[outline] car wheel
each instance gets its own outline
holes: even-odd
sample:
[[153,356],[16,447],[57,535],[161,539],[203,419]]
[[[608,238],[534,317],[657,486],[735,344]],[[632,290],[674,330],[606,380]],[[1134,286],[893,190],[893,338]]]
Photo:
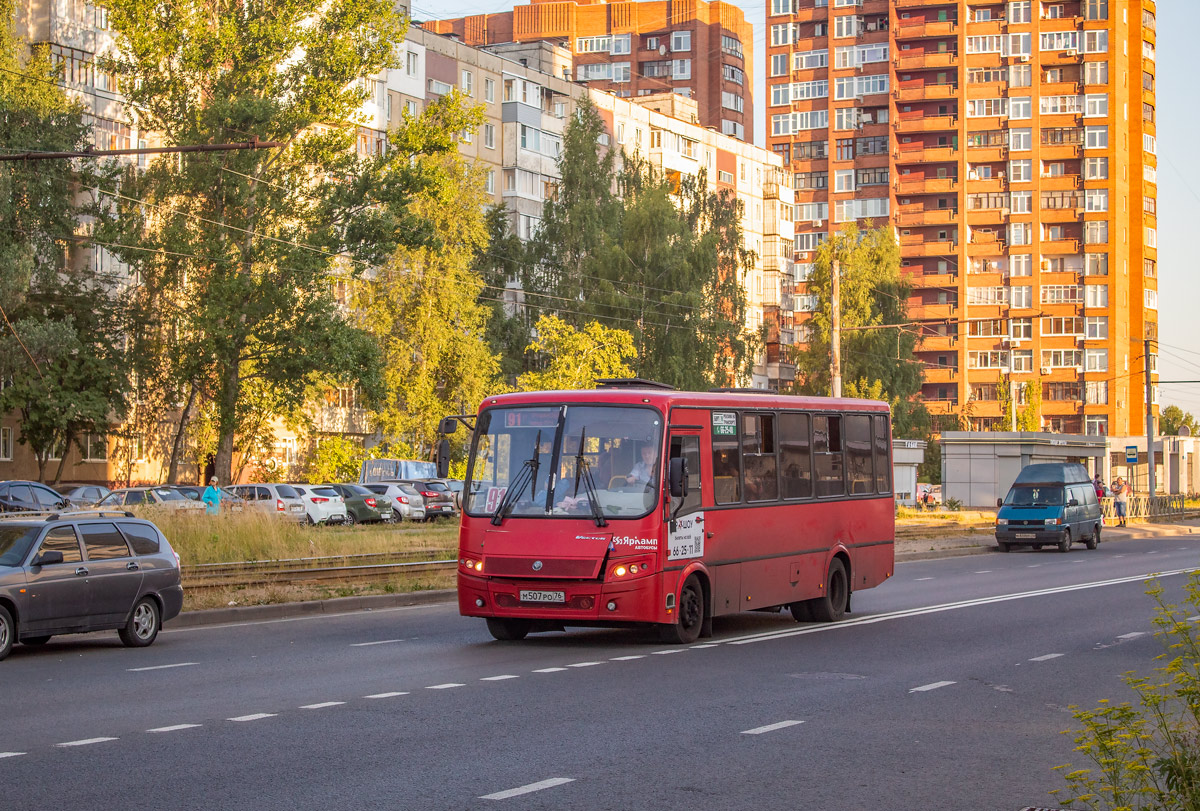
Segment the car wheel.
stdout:
[[1011,551],[1012,545],[1006,542],[998,541],[997,546],[998,550],[1003,553],[1007,553]]
[[1058,551],[1061,553],[1066,553],[1070,551],[1070,548],[1073,542],[1071,536],[1070,530],[1066,529],[1061,539],[1058,544]]
[[46,636],[26,637],[20,639],[21,644],[29,646],[38,646],[43,645],[51,639],[51,635],[44,635]]
[[352,512],[347,512],[345,521],[345,525],[350,526],[355,526],[356,520]]
[[311,515],[306,514],[305,519],[305,524],[310,527],[314,526],[316,522],[312,519]]
[[1091,536],[1086,543],[1086,548],[1090,550],[1095,550],[1099,545],[1101,538],[1101,529],[1099,525],[1096,525]]
[[849,587],[845,569],[840,559],[834,558],[830,564],[825,592],[824,596],[809,601],[810,610],[815,621],[822,622],[831,622],[839,620],[843,617],[849,602]]
[[161,617],[158,605],[153,598],[145,597],[138,602],[124,627],[119,630],[119,637],[124,644],[129,647],[145,647],[153,643],[161,627]]
[[530,620],[523,619],[486,618],[487,629],[495,639],[501,641],[520,641],[530,632],[532,624]]
[[676,622],[659,626],[661,641],[670,644],[690,644],[699,638],[704,623],[705,605],[703,591],[698,577],[693,574],[688,577],[681,590],[676,611]]
[[7,608],[0,606],[0,661],[8,656],[12,649],[16,635],[16,627],[13,619]]

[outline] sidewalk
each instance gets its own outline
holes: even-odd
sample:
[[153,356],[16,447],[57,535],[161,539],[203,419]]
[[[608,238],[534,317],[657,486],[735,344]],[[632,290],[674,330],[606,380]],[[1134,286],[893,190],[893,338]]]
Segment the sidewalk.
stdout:
[[[166,624],[171,629],[276,620],[413,606],[452,603],[456,600],[456,592],[453,588],[408,593],[337,598],[327,600],[232,607],[186,612]],[[969,536],[896,540],[895,561],[902,562],[998,552],[993,536],[980,533]],[[1102,534],[1104,543],[1177,535],[1200,535],[1200,519],[1189,519],[1175,523],[1137,524],[1123,528],[1105,527]]]

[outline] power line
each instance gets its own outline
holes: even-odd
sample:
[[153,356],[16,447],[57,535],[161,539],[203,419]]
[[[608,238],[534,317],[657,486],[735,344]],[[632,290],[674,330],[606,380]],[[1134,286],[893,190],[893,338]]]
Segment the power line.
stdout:
[[13,154],[0,155],[0,162],[11,161],[28,161],[156,154],[216,152],[263,149],[280,147],[282,143],[271,141],[258,141],[256,137],[248,141],[235,143],[187,145],[168,147],[140,148],[105,150],[96,150],[89,147],[82,151],[70,152],[27,151]]

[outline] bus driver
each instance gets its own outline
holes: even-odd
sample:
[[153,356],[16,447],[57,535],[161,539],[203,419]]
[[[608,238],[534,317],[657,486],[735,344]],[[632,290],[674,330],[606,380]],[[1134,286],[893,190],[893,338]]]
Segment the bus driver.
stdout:
[[657,461],[657,449],[653,443],[647,443],[641,447],[641,461],[635,464],[625,479],[626,483],[631,485],[648,483],[653,480]]

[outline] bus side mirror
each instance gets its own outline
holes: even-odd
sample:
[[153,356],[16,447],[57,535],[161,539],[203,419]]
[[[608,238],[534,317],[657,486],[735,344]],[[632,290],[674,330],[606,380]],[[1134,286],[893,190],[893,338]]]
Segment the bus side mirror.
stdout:
[[999,508],[1003,506],[1003,498],[997,498],[996,506]]
[[438,432],[443,435],[449,435],[456,432],[458,425],[458,421],[452,417],[444,417],[439,423]]
[[447,439],[443,438],[437,443],[436,456],[436,466],[438,478],[445,478],[448,476],[450,463],[450,445]]
[[688,472],[686,459],[680,457],[670,459],[669,476],[669,480],[670,494],[672,498],[686,498],[689,489]]

